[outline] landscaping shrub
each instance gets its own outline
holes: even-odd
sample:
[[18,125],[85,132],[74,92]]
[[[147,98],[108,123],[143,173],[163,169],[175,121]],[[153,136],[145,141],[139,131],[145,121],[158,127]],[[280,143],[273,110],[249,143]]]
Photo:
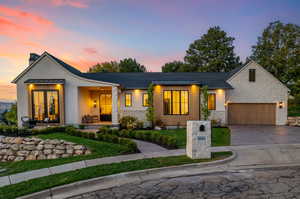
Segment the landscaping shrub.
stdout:
[[121,118],[120,121],[120,125],[122,129],[136,129],[138,126],[138,119],[135,117],[129,116],[125,116]]
[[139,132],[131,130],[122,129],[121,131],[112,131],[109,133],[113,136],[118,136],[128,138],[130,138],[142,140],[155,143],[162,146],[172,149],[177,148],[176,142],[176,138],[170,136],[164,135],[154,132],[145,132],[141,131]]
[[57,127],[49,127],[42,129],[36,129],[20,128],[16,127],[18,126],[0,125],[0,134],[6,136],[13,136],[11,137],[19,136],[23,137],[26,136],[30,136],[40,134],[46,134],[60,132],[65,132],[66,128],[66,127],[61,126]]

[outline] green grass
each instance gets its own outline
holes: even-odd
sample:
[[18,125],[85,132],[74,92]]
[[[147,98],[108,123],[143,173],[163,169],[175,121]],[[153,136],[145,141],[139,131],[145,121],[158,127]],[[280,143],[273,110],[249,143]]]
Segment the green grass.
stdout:
[[0,176],[3,176],[21,172],[32,170],[49,167],[63,164],[87,159],[91,159],[118,155],[122,154],[126,154],[129,149],[125,146],[111,143],[87,139],[79,137],[71,136],[64,133],[54,133],[52,134],[42,135],[36,136],[45,139],[61,139],[67,141],[84,145],[89,148],[93,152],[89,155],[84,155],[65,158],[54,159],[48,160],[37,160],[13,162],[0,163],[0,168],[6,168],[7,171],[0,173]]
[[104,176],[125,172],[140,170],[170,166],[188,164],[201,162],[205,162],[222,159],[223,159],[233,154],[230,152],[220,152],[216,153],[212,153],[212,159],[194,160],[191,159],[186,156],[179,156],[158,158],[154,158],[138,160],[129,161],[120,163],[116,163],[91,167],[69,172],[49,176],[35,179],[24,182],[18,183],[19,184],[10,185],[0,188],[0,199],[10,199],[36,192],[57,186],[87,179]]
[[[212,146],[229,146],[230,144],[230,130],[227,128],[212,128]],[[148,132],[150,131],[159,133],[165,135],[171,136],[176,138],[177,143],[176,143],[178,148],[185,148],[186,146],[186,129],[174,129],[172,130],[140,130],[143,131]]]
[[292,105],[294,106],[289,106],[288,109],[288,116],[295,117],[300,117],[300,105]]

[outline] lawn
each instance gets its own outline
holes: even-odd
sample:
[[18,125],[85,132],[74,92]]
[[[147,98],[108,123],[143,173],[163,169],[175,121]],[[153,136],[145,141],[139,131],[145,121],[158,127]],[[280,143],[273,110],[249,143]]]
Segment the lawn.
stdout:
[[84,145],[88,147],[92,152],[90,155],[84,155],[65,158],[54,159],[48,160],[30,160],[25,161],[13,162],[0,163],[0,167],[8,169],[7,171],[0,173],[0,176],[3,176],[21,172],[54,166],[72,162],[88,159],[100,158],[103,157],[119,155],[127,153],[129,149],[125,146],[111,143],[98,141],[79,137],[71,136],[64,133],[51,133],[53,134],[42,135],[36,136],[43,139],[60,139]]
[[97,166],[82,169],[68,172],[60,174],[57,174],[40,178],[34,179],[16,184],[7,186],[0,188],[0,199],[10,199],[36,192],[57,186],[87,179],[110,175],[125,172],[140,170],[170,166],[188,164],[194,163],[205,162],[222,159],[228,157],[233,154],[230,152],[218,152],[216,153],[212,153],[212,159],[193,160],[185,156],[164,157],[160,158],[154,158],[130,161]]
[[[230,130],[227,128],[212,128],[212,146],[229,146],[230,144]],[[161,134],[175,137],[177,141],[177,144],[178,148],[185,148],[186,144],[186,129],[175,129],[171,130],[141,130],[143,131],[147,131],[147,132],[151,131],[152,132],[156,132]]]

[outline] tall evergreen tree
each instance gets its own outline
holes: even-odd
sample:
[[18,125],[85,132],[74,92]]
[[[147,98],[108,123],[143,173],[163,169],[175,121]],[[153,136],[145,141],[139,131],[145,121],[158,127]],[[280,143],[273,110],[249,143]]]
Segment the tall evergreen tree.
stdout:
[[252,47],[252,54],[250,58],[254,60],[265,68],[284,83],[290,86],[293,92],[296,92],[293,85],[300,79],[300,26],[293,24],[284,24],[280,21],[276,21],[269,24],[260,37],[259,36],[257,44]]
[[188,64],[181,61],[172,61],[167,63],[162,66],[162,72],[190,72],[197,71],[197,68],[194,67]]
[[204,72],[226,72],[231,70],[241,65],[239,57],[235,55],[233,43],[234,39],[233,37],[229,37],[226,32],[222,30],[218,25],[209,29],[207,33],[203,35],[200,39],[196,40],[190,45],[188,50],[186,51],[186,55],[184,59],[188,64],[195,67],[197,71]]

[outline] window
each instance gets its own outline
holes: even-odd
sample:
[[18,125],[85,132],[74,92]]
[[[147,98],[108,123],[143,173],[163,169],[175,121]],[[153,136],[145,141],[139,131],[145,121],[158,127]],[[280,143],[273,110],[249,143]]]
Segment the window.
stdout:
[[125,107],[129,107],[132,106],[132,94],[128,93],[126,93],[125,96]]
[[216,108],[216,94],[215,93],[212,93],[208,94],[208,109],[211,110],[215,110]]
[[33,119],[39,122],[44,122],[46,118],[49,122],[58,123],[60,118],[59,117],[59,91],[57,90],[33,90],[32,93],[32,119]]
[[143,96],[143,106],[147,107],[148,105],[149,107],[148,94],[149,93],[144,93]]
[[177,91],[173,90],[175,91],[164,91],[163,96],[164,110],[164,114],[167,115],[186,115],[189,113],[189,109],[188,104],[189,103],[188,96],[188,91]]
[[255,82],[255,74],[256,70],[254,69],[249,69],[249,82]]

